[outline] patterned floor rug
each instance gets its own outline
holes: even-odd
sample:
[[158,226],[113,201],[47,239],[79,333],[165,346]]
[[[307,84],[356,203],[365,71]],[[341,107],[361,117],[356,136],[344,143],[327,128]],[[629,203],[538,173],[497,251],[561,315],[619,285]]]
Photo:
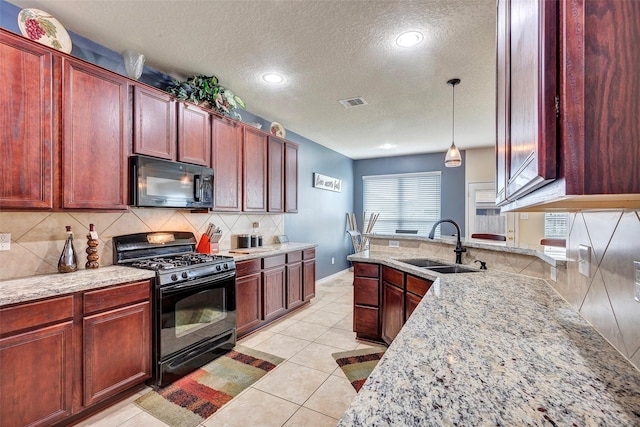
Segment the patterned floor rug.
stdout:
[[241,392],[278,365],[285,359],[245,347],[236,346],[233,351],[217,359],[166,387],[157,391],[151,391],[137,399],[135,403],[144,410],[160,420],[173,427],[192,427],[196,426],[212,415]]
[[357,392],[362,386],[385,352],[382,347],[377,349],[364,349],[344,352],[334,353],[332,355],[347,377]]

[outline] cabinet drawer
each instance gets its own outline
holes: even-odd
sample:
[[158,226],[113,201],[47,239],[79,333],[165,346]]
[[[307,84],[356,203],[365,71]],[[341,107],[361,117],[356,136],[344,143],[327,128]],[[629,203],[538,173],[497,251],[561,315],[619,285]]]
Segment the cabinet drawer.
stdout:
[[314,259],[316,255],[316,253],[315,249],[307,249],[303,251],[303,259],[305,260]]
[[358,336],[362,336],[370,338],[376,339],[380,336],[379,319],[379,309],[377,308],[358,306],[354,306],[354,330]]
[[286,254],[286,261],[287,263],[291,263],[300,262],[302,259],[302,251],[294,251],[296,252],[291,252]]
[[379,304],[379,279],[375,278],[361,278],[359,277],[354,279],[354,303],[359,305],[378,306]]
[[129,304],[150,299],[151,286],[150,281],[145,281],[124,285],[116,286],[109,288],[86,292],[84,294],[84,302],[83,307],[85,315]]
[[383,280],[400,288],[404,288],[404,273],[398,270],[393,269],[388,267],[382,267],[382,274]]
[[285,264],[285,255],[283,254],[281,255],[274,256],[263,258],[262,261],[262,265],[263,269],[267,269],[279,266],[281,266]]
[[236,264],[236,273],[238,278],[250,275],[259,272],[261,268],[261,258],[256,258],[256,259],[238,262]]
[[379,277],[379,267],[377,264],[359,263],[354,263],[354,276],[361,277],[372,277],[376,278]]
[[407,275],[406,280],[406,287],[407,291],[411,292],[421,297],[425,295],[433,283],[433,281],[426,279],[415,277],[416,276]]
[[0,309],[0,334],[2,335],[20,330],[57,322],[73,318],[73,295],[63,297],[55,298],[37,302],[27,303],[17,306],[8,308]]

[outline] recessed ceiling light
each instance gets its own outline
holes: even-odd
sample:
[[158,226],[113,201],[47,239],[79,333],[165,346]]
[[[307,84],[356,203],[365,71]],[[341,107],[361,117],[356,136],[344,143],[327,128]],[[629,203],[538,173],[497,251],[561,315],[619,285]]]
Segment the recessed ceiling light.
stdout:
[[275,73],[267,73],[262,76],[263,80],[269,83],[279,84],[284,82],[284,77],[279,74]]
[[387,150],[397,147],[396,146],[395,144],[387,143],[386,143],[382,145],[379,148]]
[[410,31],[402,34],[396,39],[396,44],[401,47],[411,47],[416,45],[422,41],[423,36],[420,32],[414,31]]

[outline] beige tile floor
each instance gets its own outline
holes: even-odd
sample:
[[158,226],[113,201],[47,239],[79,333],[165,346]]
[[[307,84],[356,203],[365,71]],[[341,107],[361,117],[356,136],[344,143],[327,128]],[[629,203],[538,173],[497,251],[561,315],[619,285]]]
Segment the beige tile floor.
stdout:
[[[237,426],[286,427],[298,426],[311,427],[335,426],[355,396],[355,391],[330,354],[337,352],[370,347],[367,343],[357,341],[352,330],[353,273],[345,272],[317,282],[316,296],[306,307],[239,341],[239,344],[282,357],[286,360],[202,423],[201,427]],[[112,427],[117,426],[154,427],[167,425],[148,414],[132,403],[140,393],[82,422],[80,426]]]

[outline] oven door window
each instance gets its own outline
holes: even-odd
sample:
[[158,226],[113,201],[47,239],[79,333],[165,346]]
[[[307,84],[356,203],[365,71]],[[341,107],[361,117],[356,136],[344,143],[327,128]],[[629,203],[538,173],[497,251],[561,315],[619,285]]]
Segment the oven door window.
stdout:
[[160,337],[161,343],[160,348],[162,358],[185,349],[193,345],[226,332],[235,326],[235,315],[233,304],[229,307],[228,300],[230,296],[224,287],[218,287],[169,295],[162,297],[162,307],[160,331]]

